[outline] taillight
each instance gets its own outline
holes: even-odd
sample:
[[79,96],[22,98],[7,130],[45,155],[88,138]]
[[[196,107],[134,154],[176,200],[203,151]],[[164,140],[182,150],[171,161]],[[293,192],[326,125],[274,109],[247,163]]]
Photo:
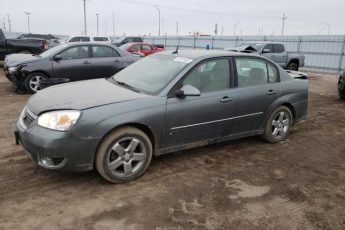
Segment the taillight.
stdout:
[[42,45],[44,49],[48,49],[48,41],[46,40],[45,39],[42,43]]

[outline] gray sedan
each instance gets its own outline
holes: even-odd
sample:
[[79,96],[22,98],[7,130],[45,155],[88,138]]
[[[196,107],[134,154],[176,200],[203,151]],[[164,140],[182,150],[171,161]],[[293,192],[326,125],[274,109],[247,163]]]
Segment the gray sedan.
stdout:
[[116,73],[141,58],[131,54],[108,43],[102,43],[98,42],[94,43],[86,42],[88,43],[73,43],[63,44],[50,49],[40,55],[22,54],[13,54],[6,57],[4,64],[4,68],[7,78],[17,86],[24,86],[29,92],[34,93],[40,90],[39,81],[51,78],[67,78],[71,81],[87,80],[97,78],[105,78],[110,77]]
[[43,167],[50,169],[77,170],[90,170],[94,168],[107,180],[114,183],[127,182],[135,179],[142,175],[150,164],[152,156],[249,136],[259,135],[268,142],[275,143],[286,138],[292,125],[305,118],[307,114],[308,96],[308,81],[291,77],[279,66],[266,58],[254,55],[221,51],[180,51],[159,53],[142,59],[110,78],[86,81],[51,87],[39,92],[30,98],[16,125],[15,137],[34,161]]

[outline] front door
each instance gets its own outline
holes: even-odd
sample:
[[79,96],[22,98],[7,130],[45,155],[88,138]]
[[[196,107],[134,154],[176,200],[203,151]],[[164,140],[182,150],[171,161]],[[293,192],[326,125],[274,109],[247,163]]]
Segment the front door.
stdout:
[[61,56],[61,60],[53,61],[53,69],[55,78],[68,78],[72,81],[83,80],[88,79],[91,75],[91,68],[92,62],[89,56],[89,46],[83,45],[85,46],[74,46],[66,49],[57,55]]
[[165,148],[173,147],[200,141],[213,139],[217,137],[229,135],[231,131],[231,119],[233,111],[233,104],[229,95],[231,91],[229,87],[230,83],[230,73],[229,60],[226,58],[210,59],[202,62],[195,67],[178,83],[177,88],[187,85],[191,85],[199,89],[202,95],[198,96],[188,96],[182,99],[173,96],[167,99],[166,124],[167,130],[167,135],[165,143]]

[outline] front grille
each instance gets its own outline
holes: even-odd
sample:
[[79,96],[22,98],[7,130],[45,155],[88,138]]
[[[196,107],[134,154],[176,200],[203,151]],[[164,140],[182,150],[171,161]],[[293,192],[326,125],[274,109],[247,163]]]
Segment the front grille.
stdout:
[[30,126],[36,119],[38,117],[35,115],[27,109],[26,109],[23,114],[22,119],[23,122],[26,127]]

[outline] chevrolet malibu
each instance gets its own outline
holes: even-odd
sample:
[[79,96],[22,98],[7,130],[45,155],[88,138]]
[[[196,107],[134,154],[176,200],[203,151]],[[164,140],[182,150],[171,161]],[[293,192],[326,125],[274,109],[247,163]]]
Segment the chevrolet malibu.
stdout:
[[141,176],[147,169],[153,156],[224,141],[257,135],[269,142],[276,143],[286,138],[292,125],[305,118],[307,114],[308,96],[308,80],[295,79],[276,64],[266,58],[249,54],[220,51],[195,51],[184,51],[164,52],[152,55],[137,62],[108,79],[98,79],[59,85],[45,89],[32,96],[23,110],[16,125],[15,133],[16,141],[20,143],[33,160],[44,168],[55,170],[90,170],[94,168],[109,182],[118,183],[131,181]]

